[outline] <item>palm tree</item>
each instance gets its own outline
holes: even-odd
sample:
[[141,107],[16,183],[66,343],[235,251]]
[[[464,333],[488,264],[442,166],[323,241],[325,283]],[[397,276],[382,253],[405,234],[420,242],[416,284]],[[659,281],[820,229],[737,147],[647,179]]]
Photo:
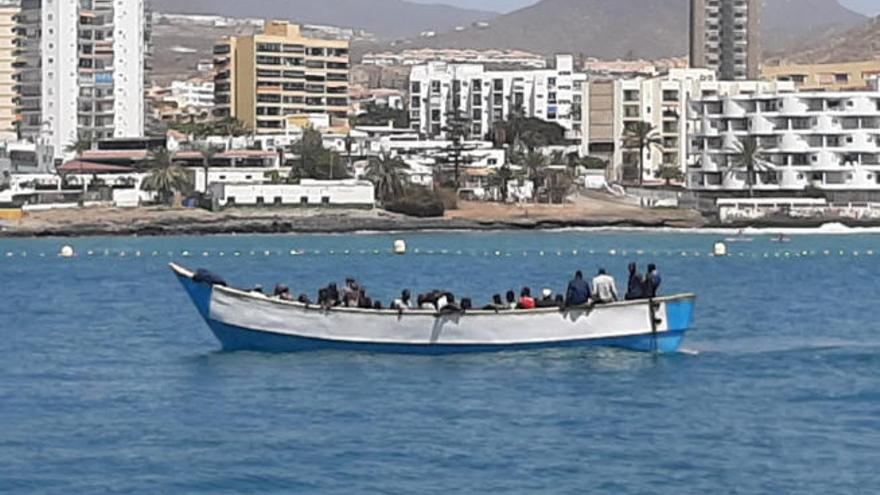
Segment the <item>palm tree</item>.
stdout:
[[183,192],[192,188],[191,183],[188,173],[181,167],[174,163],[172,154],[166,148],[160,148],[150,152],[148,163],[150,168],[150,173],[144,181],[143,186],[144,190],[156,192],[164,203],[171,204],[175,192]]
[[513,170],[511,169],[509,165],[505,165],[493,171],[493,172],[490,176],[490,184],[493,186],[498,188],[501,196],[501,202],[506,204],[509,194],[509,182],[514,176]]
[[746,182],[750,197],[754,197],[754,187],[756,180],[756,170],[770,168],[767,162],[764,158],[764,152],[761,148],[756,138],[750,136],[742,139],[733,146],[730,151],[734,153],[730,158],[728,165],[728,173],[734,172],[734,168],[746,170]]
[[626,148],[639,150],[638,173],[639,174],[638,181],[639,186],[643,184],[644,170],[644,160],[645,150],[655,147],[659,147],[662,141],[656,128],[650,122],[636,122],[625,130],[624,137],[624,145]]
[[86,133],[80,133],[77,134],[77,139],[66,146],[64,150],[68,153],[73,153],[78,158],[85,152],[90,150],[92,147],[92,141]]
[[205,193],[209,192],[208,191],[209,183],[209,171],[212,162],[217,153],[216,149],[208,145],[202,147],[199,151],[201,155],[202,159],[202,163],[204,175],[205,186]]
[[532,150],[525,154],[523,160],[524,165],[528,171],[529,178],[534,180],[538,177],[540,170],[547,166],[548,162],[547,156],[539,152]]
[[392,201],[401,197],[404,191],[404,171],[410,167],[400,158],[383,154],[379,156],[371,158],[365,172],[365,177],[375,185],[376,198],[383,202]]

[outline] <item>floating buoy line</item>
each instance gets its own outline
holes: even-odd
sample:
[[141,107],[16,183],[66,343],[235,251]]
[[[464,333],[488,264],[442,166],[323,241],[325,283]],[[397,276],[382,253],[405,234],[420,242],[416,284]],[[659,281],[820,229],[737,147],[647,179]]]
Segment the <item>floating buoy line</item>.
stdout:
[[395,243],[392,249],[354,249],[350,248],[336,249],[310,249],[300,248],[278,249],[222,250],[186,249],[175,251],[144,250],[138,249],[128,250],[92,249],[78,251],[72,246],[64,245],[54,254],[43,251],[1,251],[0,260],[33,257],[44,259],[55,258],[72,259],[121,258],[164,258],[168,259],[189,258],[234,257],[261,258],[299,257],[340,257],[363,256],[436,256],[500,258],[525,257],[561,258],[603,256],[626,258],[743,258],[766,259],[833,258],[868,258],[877,256],[878,250],[873,249],[861,250],[843,249],[751,251],[730,252],[726,246],[716,244],[711,251],[684,250],[604,249],[558,249],[506,250],[502,249],[484,250],[474,249],[418,248],[408,249]]

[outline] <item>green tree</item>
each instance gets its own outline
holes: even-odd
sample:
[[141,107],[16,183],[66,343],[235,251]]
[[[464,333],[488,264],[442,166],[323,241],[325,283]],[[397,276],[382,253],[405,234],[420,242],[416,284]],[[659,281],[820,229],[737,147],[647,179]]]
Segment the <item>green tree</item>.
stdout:
[[93,143],[90,137],[85,132],[81,132],[77,134],[77,139],[65,146],[65,152],[74,154],[77,158],[81,157],[83,153],[92,149]]
[[682,180],[684,176],[681,170],[678,166],[668,165],[661,168],[660,173],[660,178],[664,179],[668,187],[673,180]]
[[212,162],[214,158],[217,154],[219,150],[207,145],[200,148],[199,152],[201,153],[205,185],[205,192],[208,193],[209,179],[209,171]]
[[382,106],[378,105],[374,102],[370,102],[365,105],[363,113],[354,117],[353,122],[353,126],[385,126],[392,121],[394,128],[405,128],[409,127],[409,118],[407,110],[396,109],[386,106]]
[[325,149],[323,145],[323,137],[319,131],[310,127],[304,129],[302,138],[293,146],[293,153],[298,157],[295,161],[290,175],[295,178],[305,178],[323,180],[343,179],[349,178],[350,174],[343,159],[334,151]]
[[171,205],[175,192],[183,193],[192,189],[191,179],[187,171],[174,163],[172,154],[164,147],[151,151],[148,160],[149,174],[144,181],[143,186],[144,190],[156,192],[163,203]]
[[509,181],[513,179],[515,175],[510,166],[505,165],[493,171],[489,178],[490,186],[497,187],[501,196],[501,202],[507,202],[509,195]]
[[541,172],[548,164],[548,160],[547,156],[537,151],[529,151],[524,155],[523,164],[527,170],[529,179],[535,181],[539,179]]
[[636,122],[625,129],[624,136],[624,147],[631,149],[636,149],[639,151],[638,160],[638,184],[643,185],[644,169],[644,160],[645,150],[660,146],[662,141],[656,128],[648,122]]
[[750,197],[754,197],[754,186],[756,183],[757,170],[762,169],[769,168],[767,162],[764,158],[764,152],[761,148],[756,138],[751,136],[742,139],[733,146],[730,151],[734,153],[730,158],[728,169],[728,173],[733,173],[737,169],[745,169],[746,175],[746,182]]
[[390,202],[398,199],[403,196],[405,188],[405,172],[409,167],[400,157],[391,157],[385,154],[371,158],[367,167],[365,177],[373,183],[375,187],[376,198],[383,202]]

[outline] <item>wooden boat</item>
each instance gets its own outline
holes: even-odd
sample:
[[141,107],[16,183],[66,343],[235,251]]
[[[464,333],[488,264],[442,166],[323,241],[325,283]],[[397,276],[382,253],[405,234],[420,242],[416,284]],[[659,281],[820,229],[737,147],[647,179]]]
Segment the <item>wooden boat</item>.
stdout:
[[637,351],[676,352],[693,323],[695,296],[691,294],[582,307],[500,311],[470,310],[466,312],[438,312],[422,310],[368,310],[342,307],[325,310],[318,306],[286,301],[207,282],[197,281],[195,273],[172,263],[171,268],[225,351],[247,350],[271,352],[287,352],[325,350],[360,350],[378,352],[440,354],[593,346],[619,347]]

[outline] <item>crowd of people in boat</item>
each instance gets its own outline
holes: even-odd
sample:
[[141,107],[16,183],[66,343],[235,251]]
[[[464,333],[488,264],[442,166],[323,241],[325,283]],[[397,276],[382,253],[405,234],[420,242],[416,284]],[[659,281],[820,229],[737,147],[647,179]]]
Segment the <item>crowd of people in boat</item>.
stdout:
[[271,295],[265,293],[261,286],[254,287],[250,292],[287,301],[295,301],[308,305],[316,304],[325,309],[340,307],[381,310],[390,309],[399,311],[416,310],[445,311],[465,311],[475,309],[500,311],[511,310],[529,310],[541,308],[566,308],[610,303],[622,300],[648,299],[656,297],[662,280],[656,265],[650,263],[645,274],[640,274],[636,263],[629,263],[626,292],[621,298],[614,278],[602,267],[589,283],[581,271],[577,271],[564,293],[556,293],[547,287],[534,296],[530,287],[523,287],[519,292],[508,290],[503,299],[500,293],[493,295],[490,304],[476,308],[470,298],[457,299],[451,291],[435,290],[413,296],[409,289],[403,290],[399,297],[386,306],[368,294],[365,287],[353,278],[347,278],[341,289],[333,282],[318,291],[317,300],[313,302],[305,293],[295,297],[286,285],[278,284]]

